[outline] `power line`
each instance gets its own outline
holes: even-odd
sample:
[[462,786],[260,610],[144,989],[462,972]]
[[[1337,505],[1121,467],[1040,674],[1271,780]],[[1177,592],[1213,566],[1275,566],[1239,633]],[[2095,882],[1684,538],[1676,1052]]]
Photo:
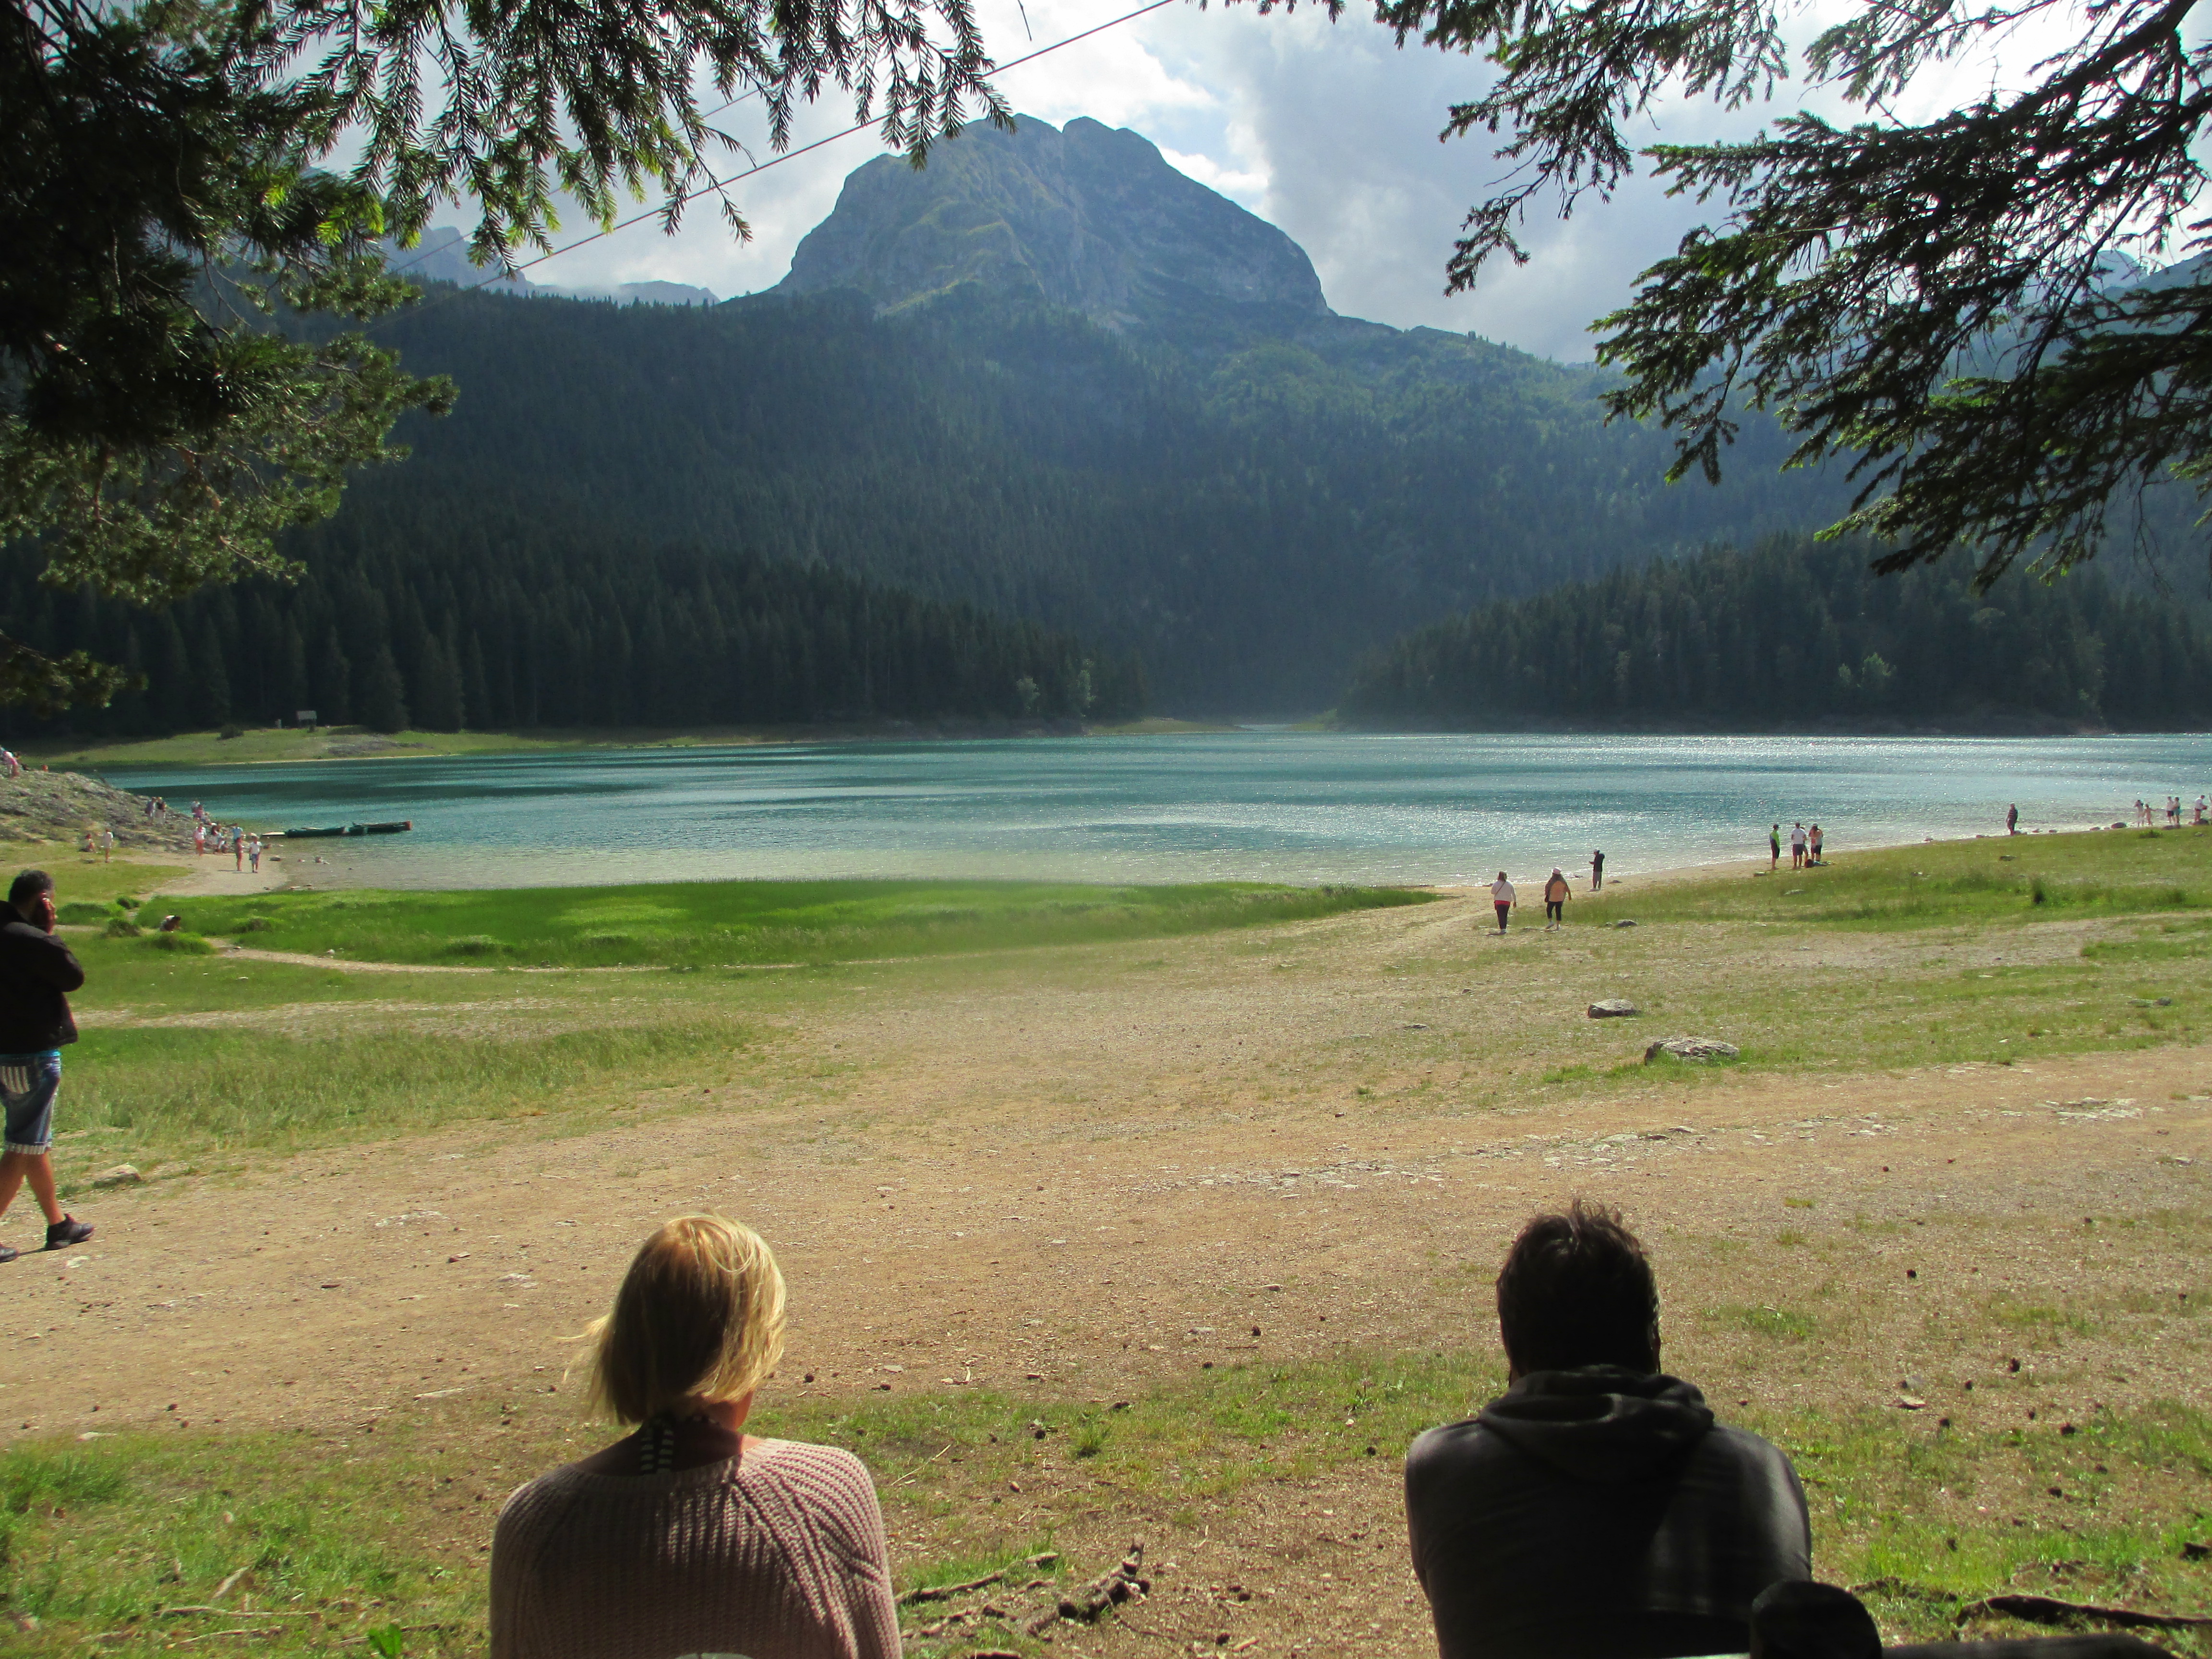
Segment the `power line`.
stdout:
[[[849,137],[871,129],[877,124],[872,120],[862,122],[753,166],[723,180],[709,177],[709,183],[678,198],[673,204],[664,204],[514,266],[487,274],[484,277],[457,290],[469,293],[501,281],[667,212],[671,205],[684,205],[709,192],[718,191]],[[992,74],[1000,76],[1087,39],[1175,3],[1175,0],[1149,0],[1149,3],[998,66]]]

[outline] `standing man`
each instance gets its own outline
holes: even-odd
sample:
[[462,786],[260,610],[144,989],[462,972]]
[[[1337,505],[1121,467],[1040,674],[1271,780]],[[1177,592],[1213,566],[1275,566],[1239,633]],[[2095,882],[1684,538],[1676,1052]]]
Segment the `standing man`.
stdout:
[[1502,869],[1491,888],[1498,921],[1498,933],[1502,936],[1507,932],[1510,913],[1516,902],[1516,891]]
[[1595,892],[1602,888],[1602,875],[1605,856],[1601,848],[1594,851],[1591,857],[1591,890]]
[[1563,926],[1563,908],[1570,896],[1570,886],[1560,868],[1555,867],[1545,886],[1543,894],[1547,916],[1547,931],[1555,931]]
[[2018,811],[2016,804],[2008,805],[2006,820],[2008,835],[2017,835]]
[[1778,821],[1771,827],[1770,836],[1770,872],[1778,869],[1778,862],[1781,848],[1781,839]]
[[1793,825],[1790,839],[1794,870],[1804,868],[1808,842],[1807,832],[1802,822],[1799,821]]
[[[88,1240],[94,1229],[63,1212],[58,1206],[50,1155],[53,1107],[61,1080],[60,1048],[77,1039],[65,993],[81,988],[86,975],[74,954],[57,938],[52,878],[41,870],[20,872],[11,885],[4,927],[0,925],[0,1108],[4,1108],[4,1152],[0,1152],[0,1214],[3,1214],[27,1179],[48,1222],[44,1248],[52,1251]],[[17,1249],[0,1244],[0,1263],[16,1259]]]

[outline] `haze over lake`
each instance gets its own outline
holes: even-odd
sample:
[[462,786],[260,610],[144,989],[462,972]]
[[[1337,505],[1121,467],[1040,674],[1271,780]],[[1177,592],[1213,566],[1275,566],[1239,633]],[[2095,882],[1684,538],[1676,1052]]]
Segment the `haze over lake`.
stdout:
[[417,828],[404,837],[296,843],[286,863],[292,881],[401,886],[477,886],[732,878],[991,877],[1155,882],[1205,879],[1450,884],[1583,868],[1594,847],[1620,876],[1758,854],[1770,823],[1820,822],[1832,859],[1871,845],[2001,831],[2006,805],[2017,802],[2024,826],[2079,829],[2128,817],[2135,797],[2195,796],[2212,785],[2212,735],[2021,739],[1346,734],[1258,730],[1199,736],[800,744],[210,768],[105,768],[115,783],[263,830],[406,817]]

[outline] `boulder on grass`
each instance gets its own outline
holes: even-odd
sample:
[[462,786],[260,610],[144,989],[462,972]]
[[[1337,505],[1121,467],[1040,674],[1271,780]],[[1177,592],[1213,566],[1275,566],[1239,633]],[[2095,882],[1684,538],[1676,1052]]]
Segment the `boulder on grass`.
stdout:
[[1640,1011],[1632,1002],[1619,999],[1607,999],[1592,1002],[1587,1008],[1588,1016],[1592,1018],[1603,1018],[1639,1016]]
[[129,1164],[121,1164],[97,1173],[92,1178],[92,1185],[96,1188],[107,1188],[137,1184],[143,1182],[143,1175],[136,1166]]
[[1713,1039],[1682,1036],[1655,1041],[1647,1047],[1644,1058],[1645,1063],[1650,1064],[1663,1054],[1682,1060],[1699,1061],[1711,1058],[1734,1059],[1741,1055],[1737,1045]]

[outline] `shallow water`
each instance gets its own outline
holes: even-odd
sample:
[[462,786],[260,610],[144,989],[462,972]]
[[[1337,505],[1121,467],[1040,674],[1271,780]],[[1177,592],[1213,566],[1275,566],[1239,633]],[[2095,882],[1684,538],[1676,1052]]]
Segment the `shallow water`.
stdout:
[[105,768],[112,781],[262,829],[411,817],[416,831],[396,837],[296,844],[288,862],[292,880],[400,886],[482,886],[754,877],[958,876],[1161,882],[1206,879],[1449,884],[1586,868],[1592,848],[1605,848],[1609,875],[1761,855],[1769,823],[1821,823],[1832,856],[1870,845],[2000,831],[2007,804],[2018,803],[2023,826],[2076,828],[2130,817],[2135,797],[2196,796],[2212,787],[2212,735],[2014,739],[1341,734],[1256,730],[1212,735],[783,745],[210,768]]

